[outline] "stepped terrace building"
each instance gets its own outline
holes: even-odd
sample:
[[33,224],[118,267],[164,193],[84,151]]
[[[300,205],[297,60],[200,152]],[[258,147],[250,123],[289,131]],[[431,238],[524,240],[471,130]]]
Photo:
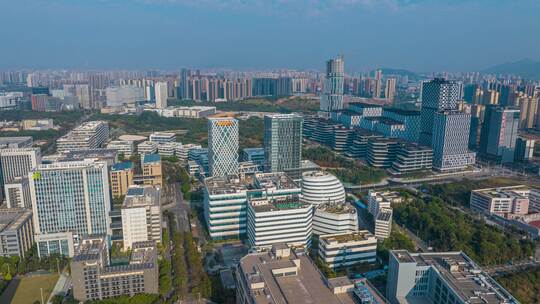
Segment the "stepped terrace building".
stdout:
[[64,152],[83,149],[95,149],[103,146],[109,137],[109,126],[107,122],[103,121],[90,121],[82,124],[57,140],[57,150],[60,152]]
[[347,203],[335,204],[337,203],[327,203],[316,206],[314,213],[313,220],[313,234],[320,235],[354,232],[358,230],[358,216],[356,208]]
[[320,258],[331,268],[337,268],[346,267],[360,263],[372,263],[376,261],[377,240],[374,235],[373,235],[366,230],[350,233],[332,234],[319,237],[319,246],[318,250]]

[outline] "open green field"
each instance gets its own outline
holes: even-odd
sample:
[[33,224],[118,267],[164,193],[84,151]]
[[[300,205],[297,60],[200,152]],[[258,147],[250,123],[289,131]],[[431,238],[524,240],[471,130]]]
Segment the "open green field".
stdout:
[[43,288],[43,295],[44,301],[48,301],[47,300],[50,294],[54,288],[59,276],[56,274],[49,275],[38,275],[30,277],[26,277],[22,279],[17,289],[14,297],[11,304],[31,304],[37,301],[41,302],[40,288]]

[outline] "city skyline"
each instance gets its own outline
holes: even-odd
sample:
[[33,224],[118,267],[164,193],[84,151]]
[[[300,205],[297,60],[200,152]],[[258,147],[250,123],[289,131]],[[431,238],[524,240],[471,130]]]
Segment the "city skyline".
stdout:
[[[180,0],[172,1],[132,1],[120,0],[77,2],[61,0],[45,3],[32,0],[4,4],[5,17],[0,32],[10,46],[0,50],[0,68],[158,68],[177,69],[184,67],[251,69],[270,68],[322,69],[321,61],[341,53],[345,56],[349,71],[364,71],[382,67],[403,68],[418,72],[447,71],[477,71],[499,64],[529,58],[539,61],[540,45],[533,40],[526,48],[516,48],[525,38],[534,36],[539,20],[533,16],[540,3],[530,0],[515,3],[510,1],[400,1],[396,0],[378,1],[359,0],[353,1],[252,1],[248,2],[217,0],[195,1]],[[41,34],[27,36],[38,27]],[[227,32],[235,35],[219,35]],[[38,20],[53,20],[44,23]],[[500,42],[501,37],[505,37],[504,43]]]

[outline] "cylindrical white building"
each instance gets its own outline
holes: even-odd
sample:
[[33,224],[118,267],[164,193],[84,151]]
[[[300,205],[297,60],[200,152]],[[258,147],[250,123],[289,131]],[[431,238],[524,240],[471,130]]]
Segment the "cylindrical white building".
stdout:
[[345,191],[341,182],[333,175],[327,172],[318,170],[320,171],[309,171],[302,174],[302,201],[317,205],[324,203],[345,203]]

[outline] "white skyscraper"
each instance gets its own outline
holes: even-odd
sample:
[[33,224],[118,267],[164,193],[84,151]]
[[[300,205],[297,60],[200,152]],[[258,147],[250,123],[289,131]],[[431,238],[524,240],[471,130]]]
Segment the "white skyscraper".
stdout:
[[128,190],[121,209],[123,234],[123,241],[124,249],[131,249],[134,242],[151,241],[161,242],[161,224],[160,189],[152,186],[130,186]]
[[156,108],[161,109],[166,108],[167,106],[168,90],[167,86],[167,82],[157,82],[155,86],[155,94]]
[[70,254],[74,251],[68,248],[73,241],[66,233],[72,233],[81,235],[98,234],[112,235],[109,214],[111,206],[108,171],[106,162],[86,160],[84,161],[58,162],[53,164],[41,165],[36,169],[29,173],[30,188],[34,221],[34,230],[40,256],[52,253]]
[[238,148],[239,144],[238,129],[238,121],[233,118],[212,118],[208,120],[208,146],[209,168],[210,176],[224,176],[238,173]]
[[343,109],[344,80],[344,60],[342,56],[334,59],[327,60],[326,71],[326,77],[324,85],[324,92],[321,97],[320,106],[321,115],[323,116],[329,112]]

